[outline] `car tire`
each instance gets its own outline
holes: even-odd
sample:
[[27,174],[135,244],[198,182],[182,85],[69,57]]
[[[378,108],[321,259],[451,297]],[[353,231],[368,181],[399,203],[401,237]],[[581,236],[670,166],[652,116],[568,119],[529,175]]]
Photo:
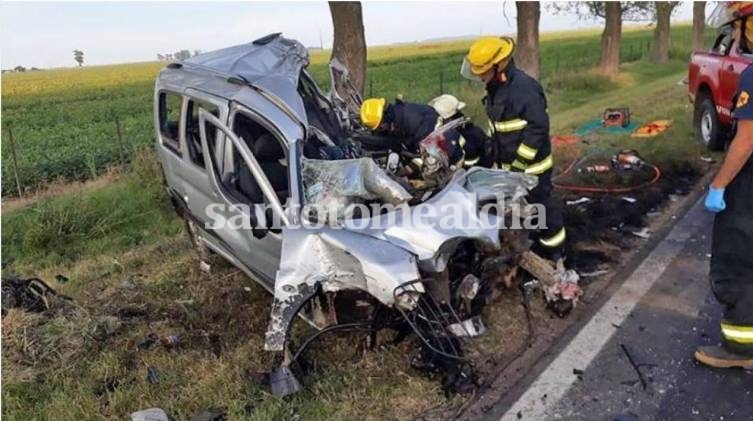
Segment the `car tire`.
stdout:
[[695,124],[697,139],[710,150],[715,151],[724,150],[724,145],[725,131],[720,122],[713,100],[707,95],[703,95],[696,101]]

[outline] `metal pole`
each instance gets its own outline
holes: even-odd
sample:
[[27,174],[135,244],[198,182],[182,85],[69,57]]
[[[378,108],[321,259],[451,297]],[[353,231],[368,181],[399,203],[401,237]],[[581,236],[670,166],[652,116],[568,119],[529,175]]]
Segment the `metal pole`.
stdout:
[[439,95],[443,94],[444,90],[443,84],[444,86],[443,77],[443,71],[440,71],[439,78]]
[[369,96],[370,98],[373,97],[373,79],[370,79],[369,82]]
[[9,139],[11,151],[13,165],[13,169],[17,187],[18,194],[20,198],[23,198],[23,194],[20,181],[18,170],[17,158],[14,139],[12,129],[10,126],[8,129],[9,135]]

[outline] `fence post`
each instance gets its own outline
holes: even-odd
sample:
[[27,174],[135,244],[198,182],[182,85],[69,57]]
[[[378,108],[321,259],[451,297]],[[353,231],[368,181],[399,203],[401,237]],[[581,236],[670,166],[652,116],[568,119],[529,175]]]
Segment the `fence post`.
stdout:
[[439,76],[439,95],[443,94],[444,90],[443,71],[440,71]]
[[116,115],[115,117],[115,121],[117,138],[119,147],[121,164],[124,164],[126,161],[126,156],[127,154],[125,146],[123,142],[122,135],[121,127],[119,119]]
[[373,79],[369,79],[369,97],[372,98],[373,96]]
[[13,165],[13,169],[17,188],[18,194],[20,198],[23,198],[23,194],[20,181],[18,170],[17,158],[14,139],[12,129],[9,125],[8,131]]

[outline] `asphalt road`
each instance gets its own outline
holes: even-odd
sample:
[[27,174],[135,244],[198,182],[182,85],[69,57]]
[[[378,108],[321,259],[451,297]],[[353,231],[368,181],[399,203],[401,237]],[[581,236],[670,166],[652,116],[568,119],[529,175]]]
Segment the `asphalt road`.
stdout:
[[502,420],[532,420],[553,419],[578,420],[753,420],[753,371],[709,369],[696,363],[691,355],[698,345],[718,343],[720,310],[709,290],[708,271],[712,215],[704,211],[699,200],[593,316],[565,345],[533,374],[496,408],[495,414],[504,413]]

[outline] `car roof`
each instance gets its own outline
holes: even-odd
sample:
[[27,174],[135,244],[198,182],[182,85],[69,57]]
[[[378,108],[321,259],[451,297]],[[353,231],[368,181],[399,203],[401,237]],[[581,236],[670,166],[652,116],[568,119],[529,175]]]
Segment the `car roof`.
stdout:
[[[298,41],[286,38],[279,33],[274,33],[258,39],[252,42],[229,47],[201,54],[171,65],[165,70],[172,69],[184,74],[183,83],[188,86],[199,82],[196,77],[202,74],[210,76],[221,76],[228,80],[232,78],[241,85],[248,85],[271,94],[280,100],[303,121],[307,121],[303,104],[297,89],[301,72],[309,63],[308,50]],[[170,71],[174,76],[170,78],[172,83],[180,83],[173,78],[176,74]],[[223,94],[228,94],[227,90],[221,88]],[[213,91],[218,91],[215,83]]]

